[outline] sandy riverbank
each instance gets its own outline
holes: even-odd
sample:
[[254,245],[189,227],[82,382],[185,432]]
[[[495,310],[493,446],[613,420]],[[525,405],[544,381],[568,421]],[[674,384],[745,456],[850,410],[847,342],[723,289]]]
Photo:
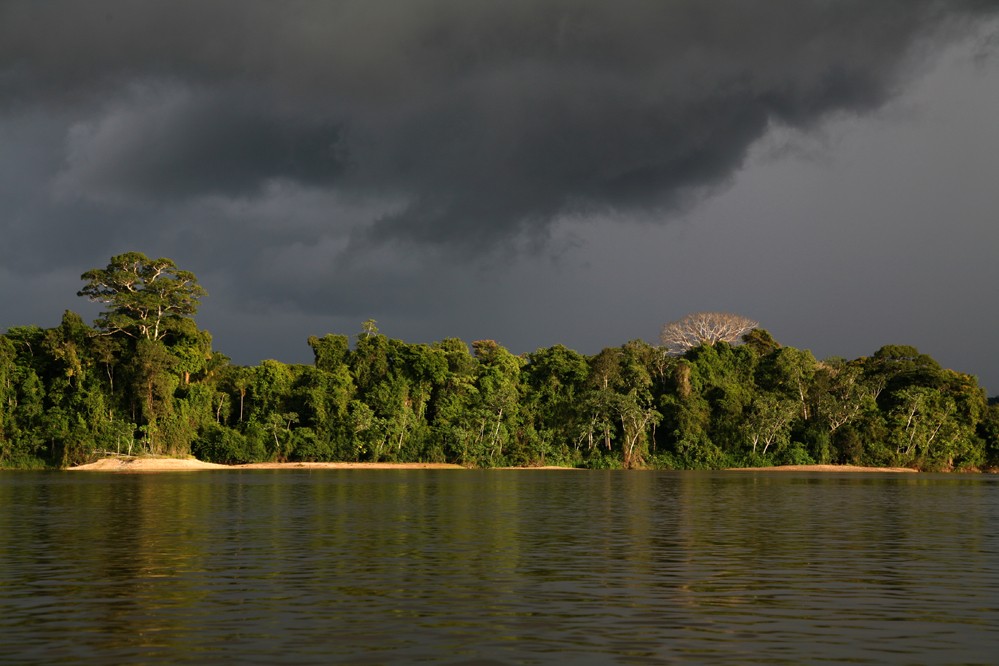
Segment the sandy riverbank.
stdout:
[[340,462],[333,463],[317,462],[265,463],[255,463],[235,465],[227,465],[205,462],[192,458],[184,459],[145,457],[110,457],[91,463],[69,468],[70,471],[87,471],[135,473],[232,469],[463,469],[461,466],[441,463],[362,463]]
[[[106,458],[95,462],[70,468],[69,471],[89,471],[131,473],[140,473],[234,469],[436,469],[465,469],[459,465],[443,463],[300,462],[278,463],[274,462],[227,465],[205,462],[192,458],[183,459],[150,457],[122,457]],[[803,472],[870,472],[915,473],[914,469],[891,467],[865,467],[849,465],[787,465],[785,466],[746,468],[731,468],[725,471]],[[572,469],[555,467],[532,467],[528,468],[502,468],[507,469]]]
[[766,467],[738,468],[730,468],[725,471],[758,471],[791,472],[795,471],[816,472],[859,472],[904,473],[917,473],[917,470],[899,467],[867,467],[851,465],[842,465],[815,464],[811,465],[789,465]]

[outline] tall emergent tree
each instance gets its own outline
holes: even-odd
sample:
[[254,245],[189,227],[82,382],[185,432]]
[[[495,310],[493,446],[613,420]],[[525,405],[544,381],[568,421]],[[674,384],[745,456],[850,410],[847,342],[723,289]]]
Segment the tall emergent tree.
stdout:
[[129,252],[113,257],[106,268],[87,271],[80,278],[87,283],[78,295],[109,306],[96,322],[97,326],[108,334],[121,333],[136,339],[161,340],[181,325],[184,319],[196,314],[200,298],[207,293],[198,283],[193,273],[178,269],[173,260],[166,258],[150,259],[140,252]]
[[153,453],[185,453],[196,436],[200,422],[210,422],[211,397],[207,402],[199,397],[208,390],[190,386],[191,375],[204,372],[212,355],[210,334],[198,330],[192,318],[205,291],[198,283],[193,273],[178,269],[173,260],[165,258],[151,259],[138,252],[129,252],[113,257],[106,268],[87,271],[80,277],[86,284],[77,294],[107,306],[95,323],[101,338],[117,341],[119,345],[114,364],[125,388],[121,395],[123,415],[142,432],[144,445]]
[[679,320],[665,324],[661,333],[661,342],[671,353],[679,355],[702,344],[712,345],[718,342],[725,342],[735,344],[741,341],[743,335],[759,326],[758,322],[735,314],[714,312],[702,312],[688,315]]

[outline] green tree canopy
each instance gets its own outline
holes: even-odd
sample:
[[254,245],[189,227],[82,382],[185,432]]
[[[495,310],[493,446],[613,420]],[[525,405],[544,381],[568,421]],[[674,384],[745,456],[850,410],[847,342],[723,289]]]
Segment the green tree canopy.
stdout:
[[184,320],[196,313],[200,298],[207,293],[198,283],[193,273],[178,269],[173,260],[165,258],[150,259],[140,252],[129,252],[113,257],[106,268],[87,271],[80,278],[87,283],[77,295],[105,304],[108,308],[95,323],[100,329],[110,334],[121,333],[135,339],[162,340]]

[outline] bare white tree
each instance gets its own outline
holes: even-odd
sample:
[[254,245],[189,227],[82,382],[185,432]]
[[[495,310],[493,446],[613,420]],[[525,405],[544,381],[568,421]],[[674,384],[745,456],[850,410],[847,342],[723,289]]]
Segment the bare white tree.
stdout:
[[744,334],[758,327],[759,323],[744,317],[729,313],[703,312],[690,314],[679,320],[664,324],[660,338],[662,343],[672,354],[682,354],[689,350],[702,344],[713,344],[719,342],[738,343]]

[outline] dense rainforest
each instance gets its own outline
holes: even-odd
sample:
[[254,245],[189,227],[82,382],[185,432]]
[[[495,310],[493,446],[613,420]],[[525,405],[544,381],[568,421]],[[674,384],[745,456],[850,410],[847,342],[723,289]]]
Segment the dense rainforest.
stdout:
[[865,358],[816,360],[811,352],[781,345],[763,328],[751,328],[732,340],[694,334],[685,347],[658,346],[635,340],[588,357],[559,345],[516,356],[491,339],[466,343],[453,337],[428,345],[388,338],[369,320],[353,338],[337,333],[307,339],[316,359],[310,366],[266,360],[255,366],[238,366],[212,348],[211,335],[197,327],[193,318],[204,291],[192,275],[170,261],[132,252],[114,257],[106,268],[84,272],[80,295],[107,306],[92,326],[68,310],[57,327],[17,326],[0,335],[0,468],[71,466],[110,454],[187,455],[222,463],[265,461],[399,461],[454,462],[469,466],[552,465],[595,467],[713,468],[783,464],[840,463],[939,470],[999,467],[999,404],[990,404],[975,377],[950,370],[910,346],[888,345]]

